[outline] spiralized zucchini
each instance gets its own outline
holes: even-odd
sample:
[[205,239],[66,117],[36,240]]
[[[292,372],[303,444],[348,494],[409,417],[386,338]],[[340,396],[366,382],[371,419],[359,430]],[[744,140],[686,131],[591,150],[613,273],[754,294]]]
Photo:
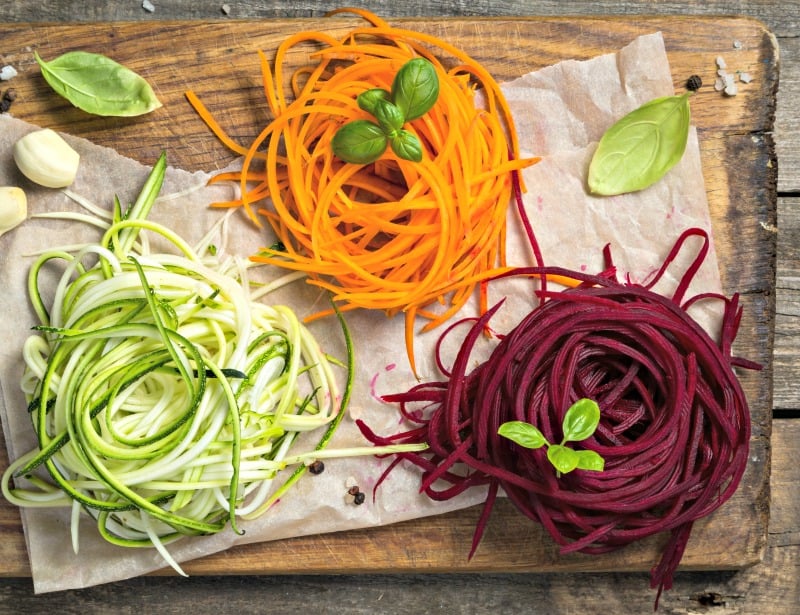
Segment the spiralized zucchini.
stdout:
[[[25,372],[22,383],[39,446],[13,462],[2,478],[4,497],[20,506],[73,506],[73,543],[76,549],[79,509],[89,511],[106,541],[123,546],[155,546],[172,566],[181,571],[163,545],[182,536],[216,533],[229,524],[237,532],[237,517],[248,519],[262,514],[306,470],[302,460],[314,459],[330,440],[347,404],[352,376],[352,352],[348,331],[341,320],[348,351],[346,386],[340,391],[335,372],[344,365],[324,355],[315,339],[289,308],[258,302],[247,277],[250,261],[200,254],[169,229],[146,219],[163,181],[167,160],[161,155],[136,202],[123,214],[118,202],[100,243],[83,246],[77,253],[53,249],[40,255],[29,272],[29,295],[41,324],[24,345]],[[46,306],[39,284],[43,269],[58,261],[65,263],[50,306]],[[288,457],[300,433],[323,430],[314,449]],[[179,254],[151,253],[143,229],[162,235]]]

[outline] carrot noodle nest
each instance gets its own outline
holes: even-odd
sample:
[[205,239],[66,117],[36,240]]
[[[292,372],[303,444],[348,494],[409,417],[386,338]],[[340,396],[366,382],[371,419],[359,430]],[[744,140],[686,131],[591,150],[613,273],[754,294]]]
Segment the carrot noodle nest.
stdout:
[[[245,157],[241,172],[218,174],[212,181],[235,180],[241,184],[241,198],[214,206],[244,207],[255,224],[266,218],[281,244],[263,249],[251,259],[307,273],[309,282],[330,291],[342,311],[360,308],[383,310],[390,316],[405,312],[407,354],[413,369],[413,328],[418,315],[428,321],[422,330],[434,329],[459,311],[483,281],[504,269],[506,214],[512,195],[512,174],[539,159],[520,160],[513,119],[498,84],[480,64],[455,47],[434,36],[391,26],[365,10],[341,9],[362,16],[370,25],[353,29],[342,40],[320,32],[301,32],[285,40],[278,48],[272,69],[264,53],[260,53],[266,100],[274,118],[247,148],[232,142],[192,91],[186,96],[217,137]],[[370,119],[357,105],[356,96],[372,87],[389,90],[396,72],[411,58],[424,57],[434,65],[441,86],[438,100],[428,113],[404,126],[421,140],[424,152],[421,163],[399,159],[389,150],[375,163],[364,165],[345,163],[334,156],[330,142],[339,127],[353,119]],[[285,61],[290,51],[309,42],[316,45],[311,65],[298,68],[289,78],[294,100],[288,101],[283,93]],[[480,292],[481,310],[486,310],[486,293]],[[476,91],[480,90],[483,103],[476,107]],[[270,198],[272,209],[258,204]]]
[[[474,535],[472,553],[477,547],[500,488],[523,514],[542,525],[564,552],[604,553],[660,532],[670,532],[660,560],[651,571],[651,586],[669,590],[695,521],[719,508],[737,489],[747,464],[751,425],[748,404],[733,367],[760,369],[759,365],[730,354],[742,314],[737,297],[727,298],[709,292],[684,301],[683,294],[708,249],[708,236],[698,228],[685,231],[666,260],[665,267],[689,237],[701,236],[704,246],[671,298],[651,291],[664,269],[646,287],[613,280],[613,267],[599,276],[552,267],[527,268],[513,274],[572,277],[582,284],[564,291],[537,290],[541,303],[499,341],[488,359],[470,371],[473,346],[500,303],[472,324],[451,367],[440,366],[447,379],[420,383],[407,391],[382,397],[397,405],[411,427],[390,437],[376,435],[362,420],[358,426],[374,445],[428,442],[428,451],[398,454],[377,484],[403,459],[422,469],[421,490],[436,500],[449,499],[475,485],[488,485],[487,498]],[[579,444],[606,459],[603,472],[576,470],[558,477],[543,449],[527,450],[498,435],[498,427],[509,420],[534,424],[550,442],[561,440],[564,412],[581,397],[596,400],[602,413],[596,433]],[[690,305],[708,299],[725,302],[719,342],[715,342],[686,312]]]

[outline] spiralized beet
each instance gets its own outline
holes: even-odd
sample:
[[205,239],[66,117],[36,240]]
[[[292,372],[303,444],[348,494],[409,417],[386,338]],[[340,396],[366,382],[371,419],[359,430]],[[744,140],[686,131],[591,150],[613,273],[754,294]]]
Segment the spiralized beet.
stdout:
[[[415,428],[389,437],[378,436],[360,422],[361,431],[375,443],[427,442],[430,448],[422,453],[399,453],[391,467],[404,459],[422,468],[422,490],[433,499],[448,499],[475,485],[488,485],[487,497],[473,540],[471,557],[477,547],[500,488],[523,514],[541,524],[564,552],[605,553],[659,532],[671,533],[659,563],[651,571],[651,586],[661,591],[670,588],[695,520],[712,513],[733,495],[745,470],[751,429],[749,407],[733,367],[759,369],[757,364],[731,356],[731,348],[742,316],[737,296],[701,295],[684,301],[684,295],[709,246],[706,232],[691,228],[680,237],[661,269],[646,286],[615,280],[613,266],[599,276],[545,266],[522,269],[514,273],[542,278],[539,305],[499,341],[488,359],[470,371],[472,351],[500,304],[472,323],[445,380],[420,384],[405,392],[386,396]],[[497,434],[500,424],[514,420],[533,423],[550,442],[560,442],[562,419],[568,407],[581,398],[595,399],[602,410],[597,432],[574,447],[594,450],[606,460],[603,472],[578,470],[558,476],[542,449],[528,450]],[[671,297],[663,297],[651,289],[690,237],[703,237],[702,248]],[[719,300],[725,304],[717,342],[687,313],[688,306],[702,300]],[[547,276],[565,276],[581,282],[577,287],[561,291],[547,290]]]

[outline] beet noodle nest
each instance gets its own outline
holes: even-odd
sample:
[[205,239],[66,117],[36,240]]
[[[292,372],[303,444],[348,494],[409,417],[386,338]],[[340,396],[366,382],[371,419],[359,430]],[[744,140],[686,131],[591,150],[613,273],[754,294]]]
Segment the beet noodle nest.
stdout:
[[[375,434],[362,421],[360,429],[375,444],[428,442],[428,451],[398,454],[381,480],[403,459],[422,468],[421,490],[434,500],[448,499],[475,485],[488,485],[487,498],[475,533],[470,557],[477,547],[500,488],[524,515],[541,524],[564,552],[604,553],[660,532],[670,532],[660,560],[651,571],[651,586],[661,591],[670,588],[695,520],[712,513],[732,496],[745,470],[751,427],[747,401],[733,368],[761,369],[757,364],[732,356],[731,351],[742,313],[737,299],[706,293],[684,301],[686,290],[708,251],[708,235],[700,229],[689,229],[679,238],[660,270],[646,286],[619,282],[607,249],[608,270],[598,276],[543,265],[514,272],[540,278],[539,305],[499,342],[488,359],[470,371],[471,353],[502,301],[472,324],[450,369],[439,363],[446,380],[418,384],[406,392],[383,396],[386,401],[396,403],[413,429],[387,437]],[[561,441],[564,413],[577,399],[594,399],[602,410],[596,431],[578,446],[596,452],[606,461],[603,471],[576,470],[562,475],[549,463],[545,449],[528,450],[497,434],[499,426],[509,421],[523,421],[536,426],[549,442]],[[703,246],[669,299],[651,290],[690,237],[701,237]],[[686,312],[692,303],[720,299],[724,306],[718,343]],[[577,286],[560,292],[546,289],[550,275],[575,279]],[[442,335],[451,335],[458,322]]]

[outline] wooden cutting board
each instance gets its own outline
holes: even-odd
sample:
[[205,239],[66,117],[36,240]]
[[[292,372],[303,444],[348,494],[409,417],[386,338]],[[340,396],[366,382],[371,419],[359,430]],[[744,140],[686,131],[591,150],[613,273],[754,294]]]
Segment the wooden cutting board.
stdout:
[[[705,85],[692,100],[693,122],[698,128],[706,187],[725,293],[743,294],[744,316],[736,346],[736,352],[763,364],[766,370],[741,374],[754,421],[750,465],[735,497],[708,519],[697,523],[682,562],[685,569],[722,569],[742,567],[759,561],[765,544],[768,517],[771,410],[771,362],[773,333],[777,164],[771,134],[778,81],[778,50],[774,39],[759,22],[740,18],[604,18],[403,20],[406,27],[436,34],[473,55],[501,81],[567,59],[586,59],[618,50],[639,35],[662,31],[677,91],[683,91],[687,77],[697,73]],[[150,165],[165,148],[173,165],[190,170],[213,170],[229,163],[234,156],[211,136],[184,99],[184,91],[194,89],[235,139],[246,143],[266,122],[256,50],[271,54],[286,36],[307,28],[341,35],[354,24],[353,19],[191,22],[150,22],[52,25],[0,24],[0,65],[12,64],[20,74],[0,88],[14,87],[18,95],[10,111],[18,118],[86,138]],[[189,574],[334,573],[418,571],[553,571],[648,570],[657,560],[666,537],[657,537],[604,556],[560,555],[548,536],[504,501],[497,506],[476,557],[466,560],[478,510],[474,509],[385,527],[243,546],[186,564]],[[35,48],[46,60],[73,49],[105,53],[147,77],[165,106],[147,117],[109,120],[84,114],[53,94],[42,78],[32,55]],[[0,576],[25,576],[30,574],[18,510],[4,501],[0,502]],[[726,58],[729,72],[743,70],[754,78],[734,96],[725,96],[713,88],[717,56]],[[4,447],[0,454],[0,470],[8,463]]]

